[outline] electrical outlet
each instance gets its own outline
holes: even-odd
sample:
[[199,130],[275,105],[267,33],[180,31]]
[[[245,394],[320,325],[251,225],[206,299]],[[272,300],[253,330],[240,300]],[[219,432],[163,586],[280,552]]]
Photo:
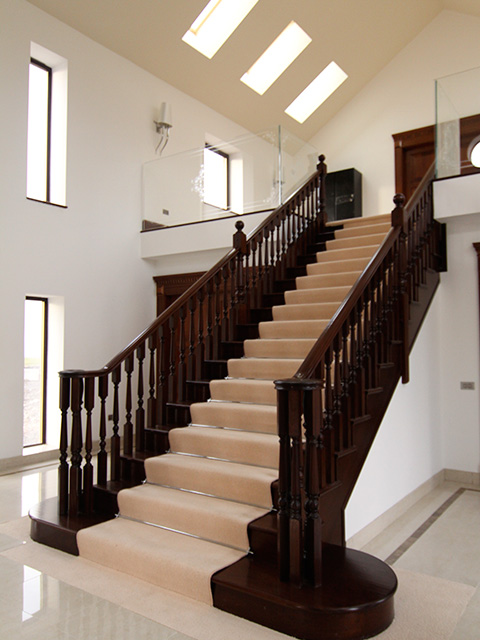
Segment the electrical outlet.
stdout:
[[163,209],[163,211],[162,211],[164,215],[169,215],[169,210],[167,209]]
[[473,382],[468,381],[464,381],[460,382],[460,389],[463,390],[475,390],[475,383]]

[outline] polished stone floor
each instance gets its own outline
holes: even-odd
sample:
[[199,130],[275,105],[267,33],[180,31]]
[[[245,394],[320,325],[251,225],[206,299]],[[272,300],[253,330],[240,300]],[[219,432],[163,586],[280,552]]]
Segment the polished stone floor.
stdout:
[[[87,582],[80,588],[53,576],[47,564],[41,571],[15,559],[15,553],[28,537],[28,523],[25,518],[31,506],[42,500],[56,495],[57,475],[56,465],[0,477],[0,638],[39,640],[113,639],[118,640],[187,640],[192,637],[201,637],[193,632],[190,637],[138,613],[130,608],[128,595],[120,605],[106,595],[104,599],[92,588],[90,593]],[[448,482],[444,482],[416,504],[362,549],[389,562],[395,568],[444,579],[470,587],[474,591],[449,640],[480,640],[480,488]],[[20,525],[27,532],[23,540],[11,532]],[[247,637],[239,621],[238,636]],[[72,557],[57,551],[68,562]]]

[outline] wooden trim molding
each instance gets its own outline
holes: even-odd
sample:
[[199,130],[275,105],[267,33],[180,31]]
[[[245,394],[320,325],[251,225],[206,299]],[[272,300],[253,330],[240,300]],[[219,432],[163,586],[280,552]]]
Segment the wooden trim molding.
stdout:
[[478,301],[477,299],[479,310],[479,331],[480,329],[480,242],[476,242],[472,244],[475,249],[477,254],[477,263],[478,283]]
[[189,272],[191,273],[173,274],[153,277],[156,285],[157,305],[157,315],[159,315],[177,298],[182,294],[204,274],[204,272]]
[[[435,124],[399,133],[393,134],[395,159],[395,187],[396,193],[404,193],[407,201],[411,196],[435,158]],[[480,132],[480,113],[460,119],[460,155],[461,175],[475,173],[480,170],[472,165],[468,157],[468,150],[470,143]]]

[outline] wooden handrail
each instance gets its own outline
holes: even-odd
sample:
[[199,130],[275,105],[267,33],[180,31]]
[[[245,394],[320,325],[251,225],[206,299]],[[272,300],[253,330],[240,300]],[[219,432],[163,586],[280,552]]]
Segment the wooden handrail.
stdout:
[[[66,370],[59,372],[60,377],[67,377],[72,378],[77,377],[88,378],[109,374],[142,344],[159,326],[163,324],[208,282],[226,266],[241,250],[235,246],[209,270],[205,273],[169,306],[144,330],[119,353],[100,369],[92,370]],[[280,217],[288,208],[316,178],[326,175],[325,156],[320,154],[316,172],[300,187],[290,196],[286,203],[280,205],[246,237],[246,245],[243,253],[248,252],[248,248],[252,241],[258,240],[274,221]],[[240,233],[244,236],[242,231],[244,224],[240,219],[236,223],[237,232],[234,237]],[[320,217],[325,216],[325,204],[321,203]]]
[[394,201],[398,203],[392,213],[392,227],[382,243],[339,307],[296,373],[295,378],[309,378],[313,375],[315,368],[322,358],[338,333],[339,329],[348,318],[367,286],[371,281],[381,264],[398,239],[402,230],[408,222],[425,190],[432,181],[435,174],[435,162],[433,162],[405,206],[403,206],[404,198],[401,194],[395,196]]
[[262,306],[265,295],[274,293],[277,282],[286,277],[288,268],[296,264],[297,255],[303,253],[325,221],[325,184],[326,166],[321,155],[316,172],[290,198],[267,217],[247,238],[243,232],[244,222],[237,219],[232,249],[193,284],[124,349],[99,370],[67,370],[60,372],[60,408],[62,413],[59,478],[60,492],[59,513],[75,515],[82,510],[90,513],[93,508],[93,484],[92,443],[98,439],[99,447],[96,458],[97,483],[105,487],[109,480],[116,482],[124,477],[122,456],[153,455],[168,450],[168,432],[171,427],[188,424],[190,403],[197,399],[197,392],[204,394],[207,380],[222,373],[229,348],[234,349],[237,327],[246,323],[251,310]]
[[[432,184],[434,170],[432,166],[406,205],[404,196],[398,193],[394,198],[395,207],[392,212],[392,228],[312,348],[292,379],[275,380],[278,402],[278,424],[280,445],[277,525],[278,533],[278,564],[280,579],[301,586],[306,583],[318,587],[322,578],[322,523],[320,507],[320,494],[337,484],[337,461],[343,451],[350,452],[355,448],[354,424],[356,420],[364,420],[367,413],[367,390],[379,390],[380,369],[395,362],[404,382],[408,382],[411,339],[409,325],[411,303],[417,301],[420,287],[426,282],[428,269],[437,268],[438,247],[437,228],[433,219]],[[336,531],[336,539],[343,534]]]

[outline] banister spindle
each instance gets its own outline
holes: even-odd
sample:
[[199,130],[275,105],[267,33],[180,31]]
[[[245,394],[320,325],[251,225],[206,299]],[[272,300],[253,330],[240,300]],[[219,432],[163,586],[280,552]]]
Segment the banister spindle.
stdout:
[[97,458],[97,483],[102,486],[105,486],[107,482],[107,461],[108,455],[106,451],[106,424],[107,420],[106,411],[106,401],[108,394],[108,374],[103,374],[98,379],[98,395],[100,399],[100,412],[99,435],[99,445],[100,449]]
[[[159,326],[156,333],[156,342],[153,343],[157,345],[157,357],[156,380],[156,384],[154,388],[155,396],[153,407],[156,420],[152,428],[166,424],[166,412],[168,391],[167,386],[168,342],[166,336],[168,331],[167,322]],[[153,337],[155,338],[155,333]]]
[[198,306],[197,323],[198,321],[197,335],[197,339],[195,377],[196,380],[202,380],[203,366],[205,357],[204,350],[205,345],[204,344],[204,293],[202,289],[200,289],[197,294]]
[[60,453],[58,473],[59,501],[59,515],[66,515],[68,512],[68,497],[69,475],[68,452],[68,412],[70,405],[70,378],[66,376],[60,376],[60,403],[61,417],[60,440],[59,449]]
[[120,416],[119,395],[119,387],[121,380],[121,366],[119,365],[112,371],[112,382],[114,387],[113,406],[112,410],[113,424],[111,440],[111,480],[116,481],[120,480],[120,446],[119,423]]
[[70,486],[69,501],[69,515],[74,516],[78,515],[80,508],[80,503],[82,484],[82,471],[81,467],[82,461],[82,448],[83,444],[81,412],[82,408],[83,392],[83,379],[78,376],[72,377],[71,396],[72,424],[71,449]]
[[[186,373],[185,356],[186,349],[185,344],[185,328],[186,312],[184,304],[179,311],[179,334],[177,338],[178,346],[178,360],[176,390],[176,401],[180,403],[184,401],[185,397]],[[210,332],[211,330],[211,324],[210,326]]]
[[134,367],[134,355],[133,351],[125,360],[124,366],[127,378],[125,400],[125,412],[124,437],[123,448],[125,455],[132,455],[133,451],[133,425],[131,420],[132,418],[132,375]]
[[136,355],[138,364],[137,385],[137,408],[135,414],[135,447],[137,452],[143,452],[145,447],[145,425],[144,392],[143,365],[145,357],[145,342],[143,342],[136,350]]
[[207,318],[206,327],[205,350],[205,358],[208,360],[212,359],[213,349],[213,310],[212,306],[213,302],[213,281],[209,280],[206,286],[206,296]]
[[[147,400],[147,428],[153,429],[155,425],[156,411],[155,383],[156,379],[155,360],[156,343],[155,334],[151,334],[148,339],[149,359],[149,396]],[[159,362],[159,369],[163,364]]]
[[85,462],[83,470],[84,511],[88,514],[93,512],[93,478],[92,451],[92,412],[94,408],[94,393],[95,379],[92,377],[86,377],[85,380],[84,402],[86,413],[85,446]]
[[176,344],[176,334],[177,314],[173,314],[169,319],[169,342],[170,346],[169,355],[168,378],[168,402],[172,403],[176,401],[175,394],[176,364],[176,357],[177,353]]

